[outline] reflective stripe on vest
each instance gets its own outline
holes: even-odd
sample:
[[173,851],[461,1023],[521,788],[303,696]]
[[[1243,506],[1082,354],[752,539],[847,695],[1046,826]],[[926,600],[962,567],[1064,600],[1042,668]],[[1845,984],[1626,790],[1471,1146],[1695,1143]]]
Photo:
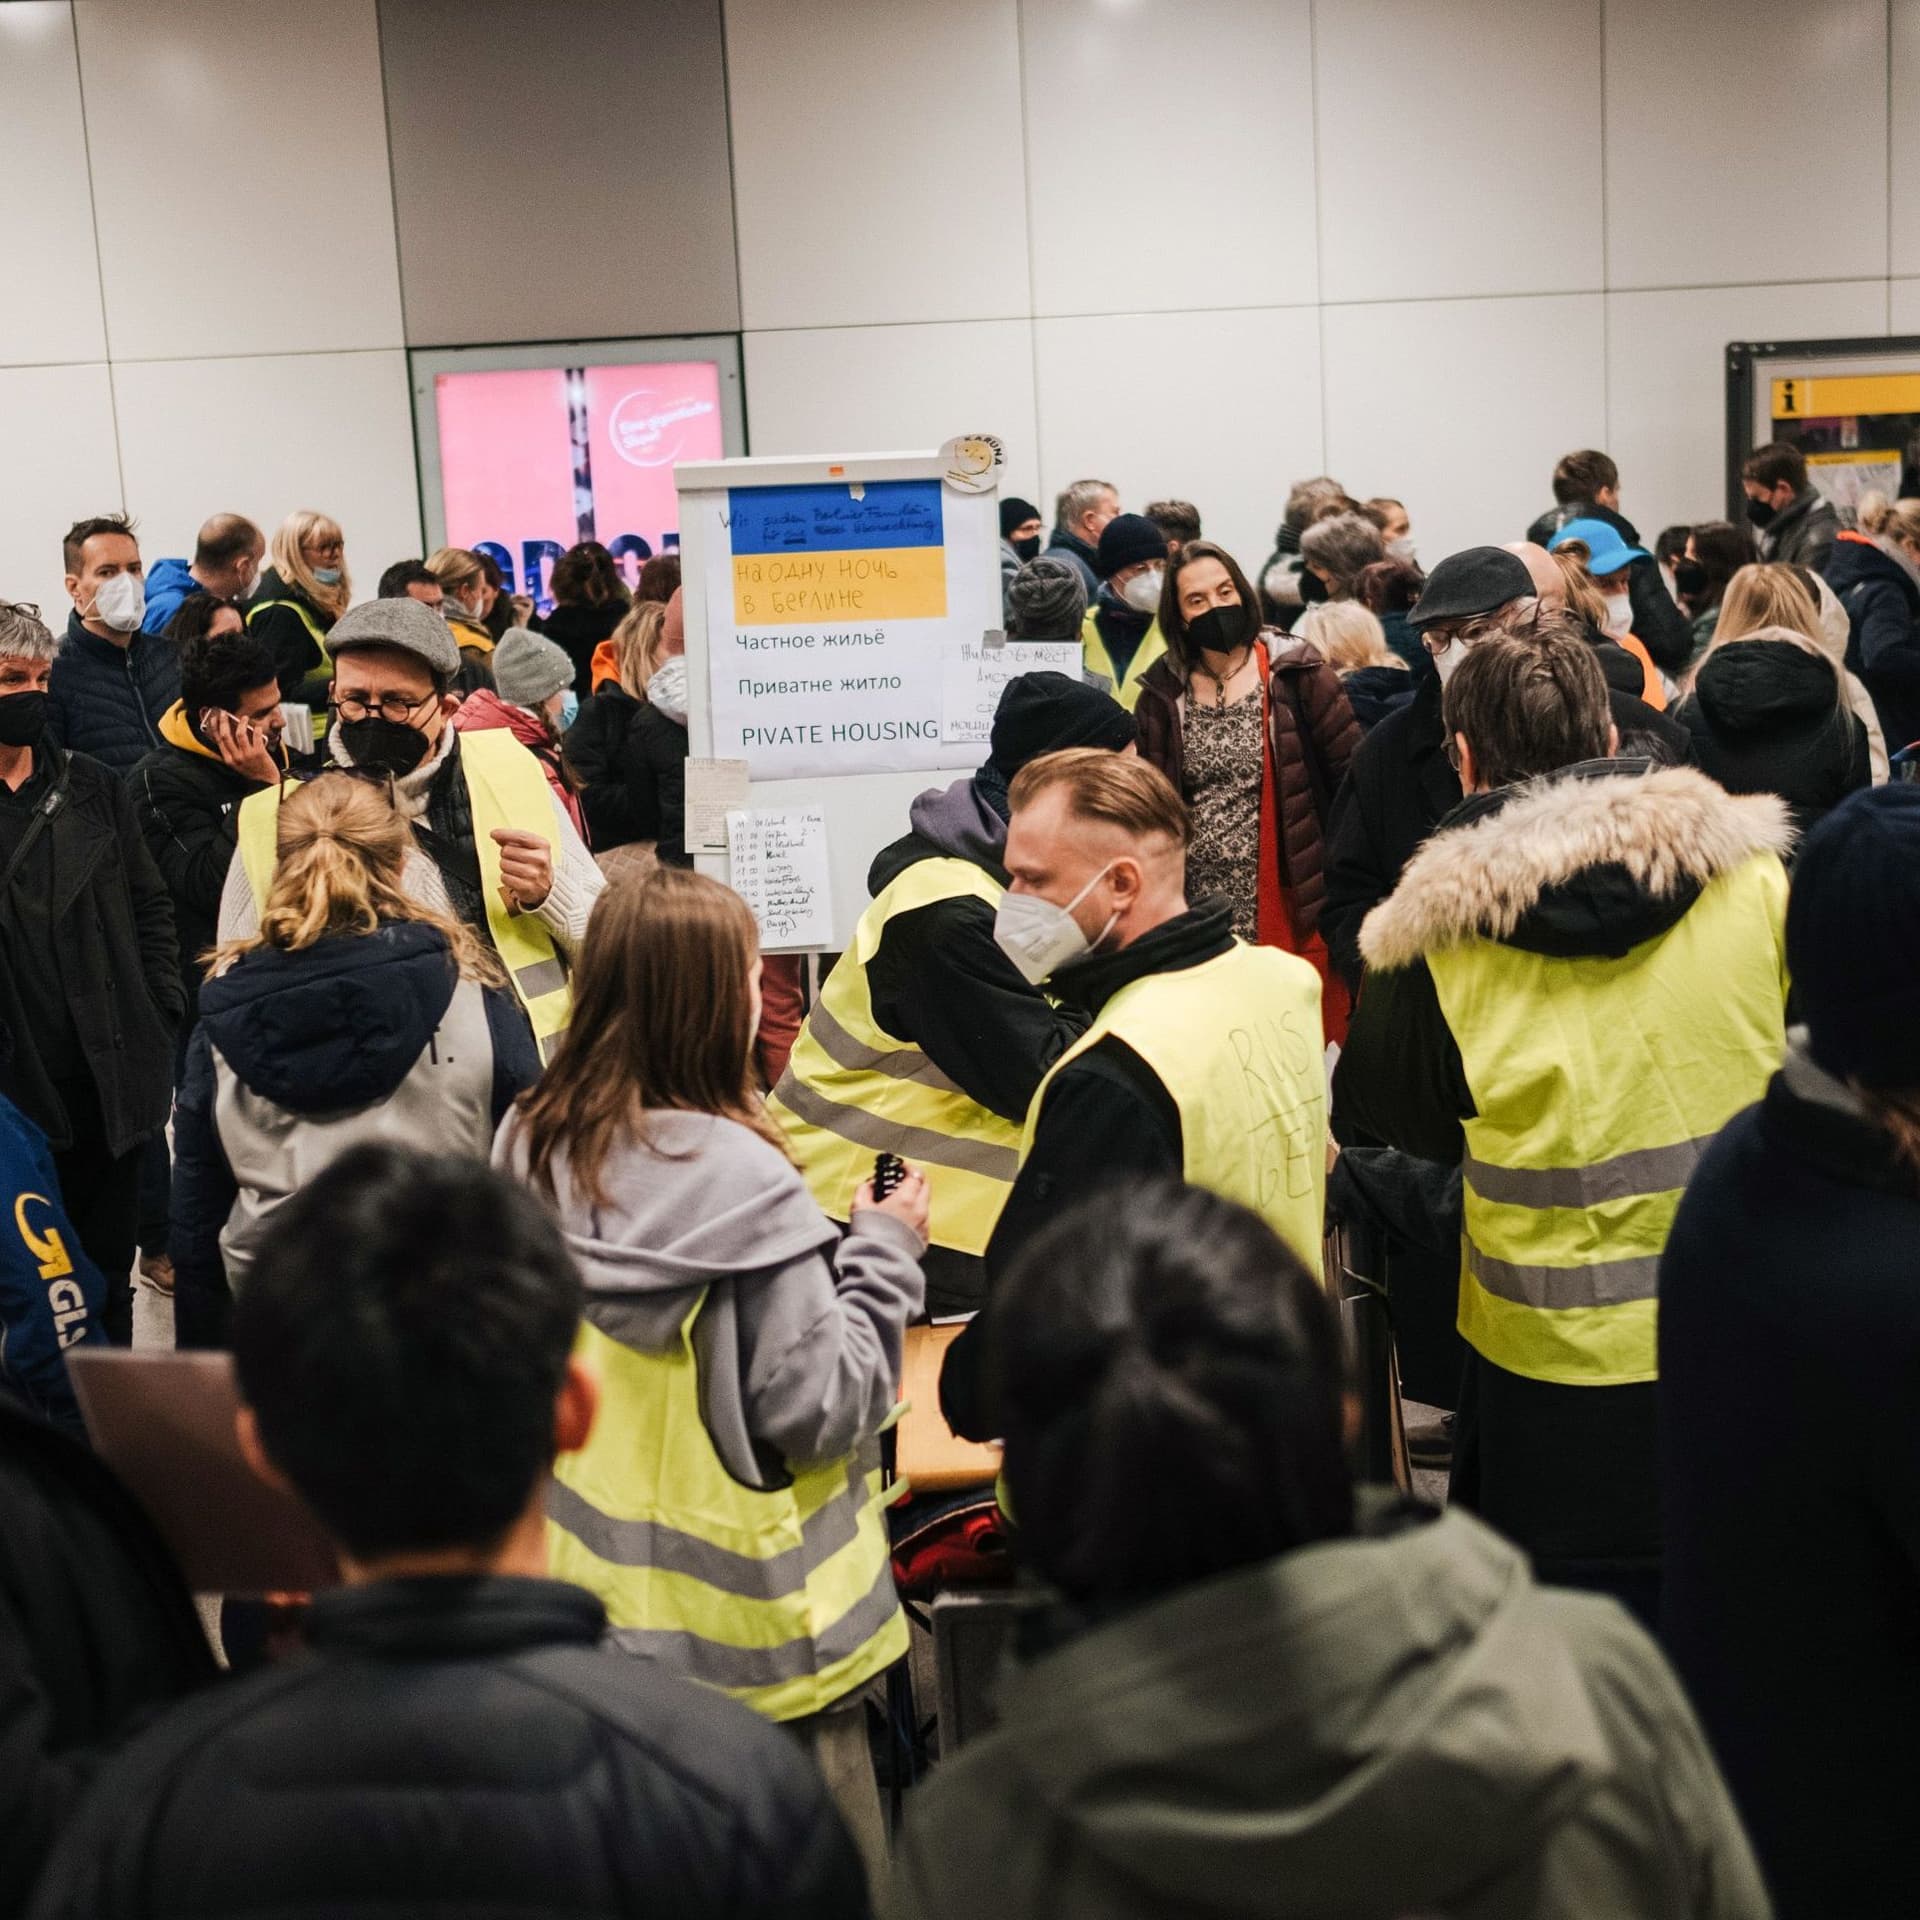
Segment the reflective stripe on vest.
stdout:
[[[295,613],[312,637],[320,655],[320,670],[331,674],[333,664],[325,633],[319,626],[310,609],[300,601],[288,599],[256,602],[247,609],[245,620],[250,627],[256,615],[270,607],[285,608]],[[315,742],[325,741],[329,719],[324,709],[311,714]]]
[[1113,697],[1127,710],[1132,711],[1138,702],[1142,677],[1166,652],[1166,644],[1156,616],[1143,635],[1124,675],[1118,674],[1098,627],[1095,608],[1089,608],[1082,625],[1083,657],[1086,668],[1111,682]]
[[1248,1207],[1265,1219],[1317,1277],[1321,1274],[1327,1148],[1325,1057],[1319,976],[1308,962],[1278,950],[1236,944],[1231,951],[1194,967],[1146,976],[1123,987],[1105,1004],[1085,1035],[1057,1061],[1029,1108],[1021,1160],[1030,1153],[1049,1086],[1066,1065],[1110,1034],[1145,1059],[1180,1110],[1184,1180]]
[[590,1296],[578,1348],[601,1379],[600,1411],[586,1448],[560,1458],[548,1503],[550,1572],[600,1596],[619,1646],[735,1696],[773,1720],[797,1719],[838,1702],[906,1653],[908,1632],[894,1588],[875,1446],[870,1440],[858,1454],[792,1471],[791,1485],[771,1492],[745,1488],[729,1476],[703,1424],[692,1330],[705,1295],[684,1321],[677,1344],[664,1353],[641,1352],[605,1329],[619,1324],[618,1296]]
[[883,1030],[874,1017],[868,971],[890,917],[948,900],[971,898],[996,906],[1003,890],[982,868],[959,858],[915,861],[872,901],[856,928],[852,943],[831,972],[768,1104],[816,1201],[830,1218],[847,1220],[855,1190],[872,1173],[875,1154],[888,1150],[922,1166],[930,1188],[930,1236],[933,1244],[973,1255],[983,1253],[1018,1168],[1019,1125],[979,1105],[954,1085],[922,1051]]
[[1623,1385],[1655,1379],[1659,1261],[1687,1180],[1725,1121],[1760,1097],[1784,1054],[1784,871],[1773,855],[1758,856],[1712,881],[1675,927],[1618,958],[1545,956],[1482,940],[1428,954],[1427,962],[1477,1110],[1465,1123],[1463,1247],[1458,1329],[1484,1359],[1515,1375],[1566,1385]]
[[[470,803],[489,936],[528,1015],[543,1061],[551,1058],[570,1018],[571,998],[566,966],[538,915],[510,913],[501,895],[500,847],[491,837],[495,826],[540,831],[553,820],[552,791],[537,760],[503,729],[461,734],[457,749]],[[237,845],[258,915],[263,913],[277,862],[277,820],[282,790],[276,785],[247,796],[238,810]]]

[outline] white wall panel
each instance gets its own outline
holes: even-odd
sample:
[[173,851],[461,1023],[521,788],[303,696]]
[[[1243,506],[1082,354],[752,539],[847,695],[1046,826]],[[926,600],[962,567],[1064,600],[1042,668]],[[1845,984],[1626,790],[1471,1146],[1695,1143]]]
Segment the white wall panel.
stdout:
[[199,524],[217,510],[245,512],[269,532],[289,511],[310,506],[332,514],[343,527],[356,598],[371,597],[379,574],[392,561],[422,551],[405,355],[393,351],[117,364],[114,382],[128,500],[140,518],[147,555],[187,553]]
[[[1742,5],[1675,5],[1672,0],[1606,0],[1606,146],[1610,286],[1634,288],[1866,277],[1887,272],[1886,0],[1742,0]],[[1551,164],[1535,176],[1543,192],[1553,192]]]
[[1020,320],[748,333],[745,338],[745,383],[753,454],[886,452],[935,448],[956,434],[985,430],[1003,439],[1009,460],[1003,490],[1034,499],[1039,467],[1030,322]]
[[[374,0],[79,0],[75,9],[84,84],[111,355],[117,360],[399,346],[403,337]],[[475,137],[484,137],[485,91],[476,88]]]
[[1020,316],[1030,309],[1015,0],[807,0],[728,0],[725,17],[743,318],[747,330]]
[[70,608],[64,592],[60,539],[76,519],[122,508],[108,367],[94,363],[0,370],[0,510],[0,597],[38,602],[51,628],[63,629]]
[[1270,550],[1290,480],[1322,468],[1317,315],[1312,308],[1036,320],[1039,410],[1044,494],[1036,501],[1050,518],[1054,493],[1076,478],[1101,476],[1118,486],[1126,510],[1139,512],[1152,498],[1186,498],[1198,505],[1206,535],[1222,542],[1252,571]]
[[1920,273],[1920,0],[1892,0],[1889,9],[1891,31],[1889,94],[1892,112],[1890,135],[1890,272],[1897,275]]
[[1592,289],[1603,284],[1600,0],[1565,0],[1545,8],[1533,0],[1320,0],[1315,18],[1321,165],[1321,264],[1325,299],[1347,301]]
[[1318,296],[1315,271],[1311,29],[1307,0],[1144,0],[1117,8],[1113,0],[1025,0],[1022,9],[1035,312],[1043,315],[1201,309],[1312,303]]
[[1885,330],[1886,283],[1872,280],[1815,285],[1788,285],[1619,293],[1608,296],[1609,413],[1607,447],[1622,469],[1622,509],[1649,543],[1664,525],[1722,517],[1725,511],[1725,349],[1730,342],[1879,334]]
[[10,290],[0,302],[0,365],[102,360],[106,352],[77,62],[70,7],[62,0],[20,0],[0,7],[0,261],[4,262]]
[[1421,560],[1428,566],[1463,546],[1514,541],[1551,501],[1550,475],[1557,458],[1571,448],[1602,444],[1606,425],[1603,374],[1603,295],[1589,294],[1483,301],[1468,300],[1329,307],[1324,311],[1328,470],[1360,498],[1382,492],[1406,500]]
[[1920,334],[1920,278],[1900,278],[1888,283],[1889,305],[1888,331],[1894,334]]

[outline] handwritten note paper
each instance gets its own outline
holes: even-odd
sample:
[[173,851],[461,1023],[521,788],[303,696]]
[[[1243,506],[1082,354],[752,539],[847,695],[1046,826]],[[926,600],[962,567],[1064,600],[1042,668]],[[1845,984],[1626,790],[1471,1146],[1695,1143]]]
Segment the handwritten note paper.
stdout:
[[692,756],[685,764],[684,811],[684,845],[689,853],[716,853],[729,851],[727,816],[731,811],[746,807],[749,795],[749,769],[745,759],[710,759]]
[[732,887],[748,902],[758,925],[763,946],[769,949],[826,948],[833,944],[827,830],[821,807],[788,809],[734,809],[726,815]]
[[988,746],[996,707],[1007,682],[1022,673],[1047,670],[1079,676],[1083,650],[1074,642],[1011,642],[991,649],[981,640],[951,642],[942,655],[942,742],[949,745]]

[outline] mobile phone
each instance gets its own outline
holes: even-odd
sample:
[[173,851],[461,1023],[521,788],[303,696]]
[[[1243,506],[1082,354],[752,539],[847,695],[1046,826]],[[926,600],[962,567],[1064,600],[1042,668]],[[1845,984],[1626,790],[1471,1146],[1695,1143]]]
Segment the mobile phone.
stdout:
[[907,1174],[906,1164],[901,1157],[890,1152],[882,1152],[876,1158],[872,1180],[875,1201],[883,1200],[902,1184]]

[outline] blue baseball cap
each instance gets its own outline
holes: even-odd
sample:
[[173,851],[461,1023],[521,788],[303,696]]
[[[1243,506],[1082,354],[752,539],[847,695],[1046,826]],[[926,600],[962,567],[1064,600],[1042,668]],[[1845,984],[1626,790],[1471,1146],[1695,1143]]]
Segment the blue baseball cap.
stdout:
[[1575,540],[1583,542],[1590,549],[1589,570],[1596,578],[1617,573],[1636,560],[1650,558],[1645,549],[1628,545],[1618,531],[1608,522],[1594,518],[1580,518],[1567,522],[1549,541],[1549,551],[1556,551],[1565,543]]

